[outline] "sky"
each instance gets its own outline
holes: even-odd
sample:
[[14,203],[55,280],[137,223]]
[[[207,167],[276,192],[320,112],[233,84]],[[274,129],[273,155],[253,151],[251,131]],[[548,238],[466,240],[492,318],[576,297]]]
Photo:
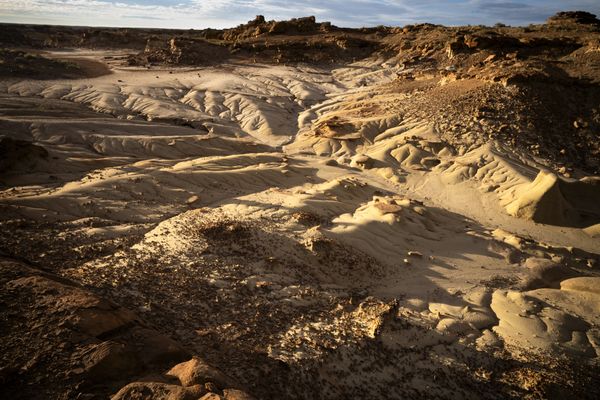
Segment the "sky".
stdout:
[[573,10],[585,10],[600,16],[600,0],[516,0],[512,1],[490,0],[323,0],[286,1],[280,0],[60,0],[0,0],[0,22],[89,26],[148,27],[194,29],[232,27],[252,19],[259,14],[265,16],[267,20],[278,20],[311,15],[316,16],[318,21],[331,21],[335,26],[356,27],[381,25],[400,26],[414,23],[425,22],[448,25],[458,25],[479,24],[492,25],[499,22],[509,25],[527,25],[531,23],[540,23],[558,11]]

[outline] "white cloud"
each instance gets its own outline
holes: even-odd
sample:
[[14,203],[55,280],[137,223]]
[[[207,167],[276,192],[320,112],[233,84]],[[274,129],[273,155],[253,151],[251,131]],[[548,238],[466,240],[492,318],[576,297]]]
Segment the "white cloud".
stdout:
[[189,5],[173,6],[154,5],[93,0],[22,0],[17,2],[10,0],[0,0],[0,19],[9,22],[53,23],[58,24],[104,26],[140,26],[185,28],[215,25],[224,27],[230,24],[229,19],[199,17],[203,14],[201,9],[189,10]]
[[492,24],[499,21],[516,24],[539,22],[559,10],[580,9],[600,13],[600,3],[596,0],[574,0],[570,1],[548,0],[345,0],[295,0],[291,1],[277,0],[54,0],[0,0],[0,20],[7,22],[43,23],[78,25],[167,27],[181,28],[230,27],[251,19],[259,13],[270,19],[283,19],[315,14],[319,20],[332,22],[341,26],[403,25],[416,22],[427,22],[451,24]]

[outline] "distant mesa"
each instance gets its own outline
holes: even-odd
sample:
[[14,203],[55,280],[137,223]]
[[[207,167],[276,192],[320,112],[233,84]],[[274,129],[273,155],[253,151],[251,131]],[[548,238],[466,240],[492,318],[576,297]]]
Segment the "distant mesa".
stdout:
[[290,35],[324,33],[328,32],[336,28],[329,22],[316,23],[316,17],[312,16],[298,18],[294,18],[284,21],[266,21],[264,16],[258,14],[255,19],[250,21],[246,24],[239,25],[238,27],[226,30],[223,35],[223,40],[236,40],[259,36],[265,34],[286,34]]
[[582,11],[567,11],[563,12],[560,12],[549,18],[548,17],[547,23],[553,25],[563,25],[574,24],[591,25],[595,25],[600,26],[600,20],[598,20],[594,14],[588,12]]
[[351,29],[337,28],[329,22],[317,22],[314,16],[298,18],[282,21],[266,21],[263,15],[258,15],[255,19],[231,29],[219,30],[206,30],[195,36],[178,34],[174,36],[154,35],[148,38],[144,51],[129,58],[130,65],[164,64],[187,65],[204,65],[221,62],[232,57],[259,62],[282,63],[295,62],[318,63],[330,63],[361,59],[370,55],[381,46],[377,38],[368,36],[376,31],[369,29]]

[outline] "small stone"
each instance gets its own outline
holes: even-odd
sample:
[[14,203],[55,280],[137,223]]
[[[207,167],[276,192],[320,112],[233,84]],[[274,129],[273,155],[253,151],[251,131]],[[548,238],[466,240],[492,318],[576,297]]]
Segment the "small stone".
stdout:
[[220,392],[219,388],[212,382],[206,382],[204,385],[204,387],[207,391],[212,393],[216,393]]
[[200,197],[196,195],[193,195],[186,200],[186,204],[191,205],[199,201],[200,199]]
[[373,166],[374,160],[368,156],[363,154],[358,154],[360,155],[357,155],[352,159],[351,166],[357,166],[366,169],[371,169]]
[[226,400],[254,400],[254,397],[247,393],[243,391],[235,389],[226,389],[222,392],[224,392],[224,396]]
[[219,400],[223,399],[223,397],[217,394],[213,393],[207,393],[202,397],[198,400]]

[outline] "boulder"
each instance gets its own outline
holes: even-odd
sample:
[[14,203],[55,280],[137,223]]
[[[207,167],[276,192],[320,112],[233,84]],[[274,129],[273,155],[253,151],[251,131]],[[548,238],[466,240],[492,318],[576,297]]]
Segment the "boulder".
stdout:
[[562,290],[566,290],[584,292],[588,292],[593,294],[600,295],[600,277],[578,277],[565,280],[560,283],[560,287]]
[[239,386],[232,379],[216,368],[209,365],[198,358],[195,357],[190,360],[176,365],[167,372],[165,375],[177,378],[183,386],[190,386],[199,384],[203,385],[209,382],[216,384],[220,389],[236,387]]
[[552,172],[541,170],[534,181],[517,190],[514,197],[506,207],[507,212],[511,215],[522,218],[533,220],[535,222],[563,226],[580,227],[584,228],[600,222],[600,177],[586,177],[579,180],[564,180]]

